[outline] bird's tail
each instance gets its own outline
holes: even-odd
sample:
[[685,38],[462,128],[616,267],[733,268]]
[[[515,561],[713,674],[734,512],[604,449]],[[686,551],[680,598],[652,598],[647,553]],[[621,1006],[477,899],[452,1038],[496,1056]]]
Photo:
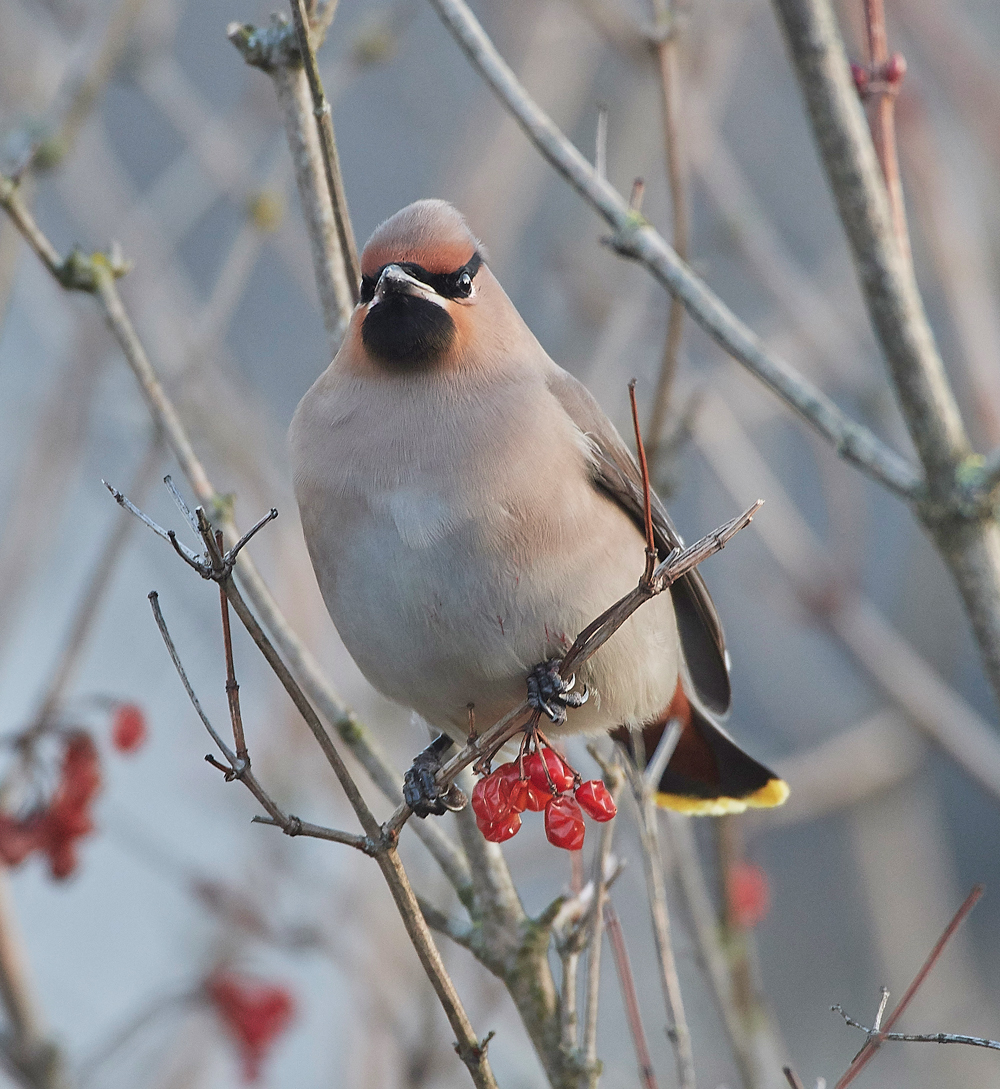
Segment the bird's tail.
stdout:
[[673,699],[662,716],[635,734],[622,726],[612,734],[626,750],[645,767],[651,762],[666,728],[674,719],[681,723],[681,733],[675,749],[660,777],[655,797],[659,806],[692,815],[720,815],[741,812],[748,807],[771,807],[783,804],[789,793],[788,785],[772,771],[754,759],[737,744],[706,709],[688,697],[680,678]]

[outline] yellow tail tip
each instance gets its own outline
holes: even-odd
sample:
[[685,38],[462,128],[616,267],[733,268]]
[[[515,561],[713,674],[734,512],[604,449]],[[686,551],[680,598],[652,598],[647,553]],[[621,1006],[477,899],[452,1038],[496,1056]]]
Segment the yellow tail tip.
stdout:
[[696,816],[719,816],[743,812],[747,807],[760,808],[769,808],[781,805],[786,801],[790,793],[787,783],[780,779],[773,778],[752,794],[742,798],[720,797],[709,799],[657,792],[655,799],[658,806],[689,815]]

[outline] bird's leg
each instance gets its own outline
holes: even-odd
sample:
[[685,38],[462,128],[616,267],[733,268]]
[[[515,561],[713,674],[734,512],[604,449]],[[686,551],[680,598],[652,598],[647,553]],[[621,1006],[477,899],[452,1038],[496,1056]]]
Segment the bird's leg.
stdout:
[[418,755],[404,777],[403,792],[406,803],[416,816],[423,817],[430,815],[441,815],[449,811],[460,811],[467,803],[467,797],[456,784],[451,784],[447,790],[442,791],[435,779],[442,765],[442,757],[453,745],[452,739],[443,733]]
[[560,659],[554,658],[537,664],[530,672],[527,679],[527,701],[535,710],[544,713],[556,726],[565,723],[567,716],[566,707],[579,707],[588,700],[589,692],[586,686],[582,693],[573,691],[576,680],[575,674],[568,679],[564,679],[559,672]]

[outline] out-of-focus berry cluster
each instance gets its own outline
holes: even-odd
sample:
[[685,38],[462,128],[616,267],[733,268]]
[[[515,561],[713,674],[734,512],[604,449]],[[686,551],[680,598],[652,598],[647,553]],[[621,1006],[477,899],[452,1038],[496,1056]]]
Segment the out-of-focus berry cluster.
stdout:
[[256,1082],[260,1078],[263,1063],[276,1040],[286,1029],[294,1016],[295,1008],[294,1000],[287,988],[255,979],[227,970],[217,970],[205,983],[206,993],[238,1051],[241,1059],[243,1079],[247,1082]]
[[[5,779],[3,795],[16,795],[15,783],[30,794],[30,802],[16,811],[0,807],[0,860],[8,866],[17,866],[35,852],[46,856],[52,877],[61,880],[70,876],[78,865],[78,841],[95,830],[91,807],[102,786],[101,762],[97,746],[90,732],[81,728],[60,728],[41,735],[27,733],[15,742],[20,757],[12,774]],[[147,732],[144,714],[138,706],[128,703],[114,703],[109,733],[111,744],[119,752],[132,753],[142,745]],[[48,758],[39,755],[39,749],[55,741],[55,749]],[[47,780],[53,784],[47,790],[43,785]]]

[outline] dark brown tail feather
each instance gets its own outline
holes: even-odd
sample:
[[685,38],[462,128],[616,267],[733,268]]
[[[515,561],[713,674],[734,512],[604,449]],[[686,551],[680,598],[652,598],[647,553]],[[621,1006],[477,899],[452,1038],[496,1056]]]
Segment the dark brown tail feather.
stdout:
[[660,806],[691,814],[718,815],[741,811],[748,807],[769,807],[782,804],[788,796],[788,787],[775,773],[749,756],[713,719],[710,714],[689,700],[679,679],[671,704],[661,717],[641,729],[641,753],[637,752],[640,746],[627,728],[620,727],[611,733],[634,759],[641,759],[643,767],[651,759],[670,720],[679,719],[683,725],[680,738],[658,785],[656,799]]

